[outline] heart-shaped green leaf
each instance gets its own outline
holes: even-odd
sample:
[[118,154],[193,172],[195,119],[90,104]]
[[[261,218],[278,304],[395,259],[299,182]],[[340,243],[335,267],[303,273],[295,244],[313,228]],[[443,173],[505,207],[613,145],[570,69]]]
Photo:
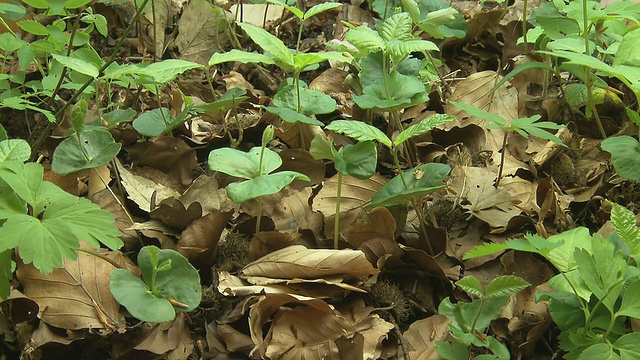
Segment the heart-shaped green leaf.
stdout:
[[224,148],[216,149],[210,152],[208,159],[210,169],[214,171],[219,171],[229,175],[247,179],[252,179],[258,177],[263,174],[267,174],[277,169],[282,163],[282,159],[275,151],[265,148],[262,158],[262,171],[259,170],[261,147],[254,147],[247,153],[231,148]]
[[308,181],[310,180],[307,176],[297,172],[291,171],[284,171],[276,173],[264,175],[245,181],[233,183],[227,186],[227,194],[231,200],[239,204],[243,203],[249,200],[257,198],[261,196],[274,194],[278,192],[295,180],[298,179]]
[[400,174],[392,179],[373,195],[370,207],[383,206],[410,205],[426,195],[447,186],[445,185],[439,185],[449,173],[451,169],[449,165],[437,163],[427,163],[406,171],[402,174],[406,183],[406,188]]
[[335,164],[336,170],[344,175],[349,175],[362,180],[367,179],[372,176],[375,172],[377,164],[377,152],[375,143],[371,141],[362,141],[352,145],[347,145],[340,149],[340,150],[335,158]]
[[115,142],[111,134],[103,128],[96,128],[82,132],[78,135],[71,136],[60,143],[54,152],[52,162],[52,170],[64,175],[72,173],[84,169],[95,168],[106,164],[117,155],[121,148],[121,144]]

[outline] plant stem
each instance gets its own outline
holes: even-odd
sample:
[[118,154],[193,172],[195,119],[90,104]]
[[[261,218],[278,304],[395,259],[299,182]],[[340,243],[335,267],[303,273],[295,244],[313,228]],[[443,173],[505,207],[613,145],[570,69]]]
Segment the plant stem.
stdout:
[[429,238],[427,230],[425,217],[424,212],[422,209],[421,204],[417,204],[413,206],[419,218],[420,229],[427,245],[428,251],[429,251],[429,255],[436,255],[432,245]]
[[522,22],[523,30],[524,52],[526,54],[530,53],[529,52],[528,46],[527,29],[527,18],[528,4],[528,0],[524,0],[523,11],[523,18]]
[[392,150],[395,165],[399,175],[401,178],[403,185],[405,189],[408,189],[408,186],[404,177],[403,171],[401,170],[400,166],[397,151],[398,153],[397,148],[394,147]]
[[[593,85],[592,73],[590,68],[585,67],[585,85],[587,89],[587,104],[595,119],[600,132],[602,138],[605,139],[606,135],[600,118],[594,103],[592,91]],[[588,9],[588,0],[582,0],[583,16],[583,35],[585,42],[585,53],[590,56],[589,37]]]
[[505,155],[506,149],[507,135],[507,131],[503,129],[504,133],[502,145],[501,159],[498,172],[496,181],[494,187],[497,188],[500,182],[502,176],[504,164]]
[[342,185],[342,177],[343,177],[342,173],[338,172],[338,180],[336,198],[336,210],[334,222],[334,249],[338,251],[339,238],[340,234],[339,230],[340,210],[341,189]]
[[[55,122],[49,122],[33,147],[30,161],[34,161],[38,156],[38,154],[44,143],[44,142],[54,128],[59,125],[67,108],[72,105],[79,96],[83,94],[84,90],[92,84],[95,80],[93,77],[84,83],[80,88],[78,88],[71,98],[58,110],[54,116],[58,120]],[[111,55],[99,69],[99,73],[103,73],[106,68],[114,62],[122,45],[133,27],[136,24],[139,17],[150,0],[143,0],[143,1],[133,18],[115,46]]]
[[79,252],[83,252],[97,257],[109,263],[116,268],[123,268],[123,266],[122,266],[112,259],[106,256],[95,251],[83,248],[77,248],[76,250]]
[[260,196],[257,198],[258,206],[257,215],[256,219],[256,223],[255,234],[259,233],[260,231],[261,225],[262,205],[262,196]]

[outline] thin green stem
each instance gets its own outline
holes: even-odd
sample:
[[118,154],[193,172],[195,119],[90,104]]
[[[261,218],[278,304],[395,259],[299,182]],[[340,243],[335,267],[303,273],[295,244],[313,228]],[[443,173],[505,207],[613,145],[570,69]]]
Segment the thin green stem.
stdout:
[[528,0],[524,0],[523,11],[523,16],[522,25],[524,45],[524,50],[525,54],[529,54],[528,44],[527,31],[528,29],[527,22]]
[[[59,125],[67,108],[72,105],[79,96],[83,94],[84,90],[92,84],[95,80],[93,77],[84,83],[81,87],[77,89],[73,96],[58,110],[54,116],[58,120],[55,122],[50,122],[44,130],[33,147],[30,161],[34,161],[39,156],[39,152],[43,145],[46,139],[54,128]],[[113,63],[118,55],[118,53],[128,35],[142,13],[147,4],[151,0],[143,0],[143,1],[133,18],[115,46],[111,55],[99,69],[99,73],[103,73],[105,69]]]
[[[588,106],[593,115],[595,119],[600,132],[602,138],[605,139],[606,137],[606,132],[605,132],[600,118],[595,105],[592,92],[593,84],[593,75],[590,68],[585,67],[585,85],[587,89],[587,100]],[[585,43],[585,53],[589,56],[591,53],[589,43],[589,28],[590,28],[588,20],[588,0],[582,0],[583,18],[583,35]]]
[[262,196],[260,196],[257,198],[258,206],[257,212],[256,223],[255,234],[259,233],[260,231],[261,225],[262,205]]
[[481,298],[480,299],[480,305],[477,313],[475,317],[471,326],[471,333],[474,334],[475,334],[476,325],[479,318],[482,313],[484,306],[485,302],[485,298],[483,297]]
[[341,190],[343,177],[342,173],[338,172],[338,180],[336,198],[336,210],[334,224],[334,249],[338,251],[340,233],[339,228],[340,212],[340,208]]
[[394,162],[399,175],[401,178],[403,185],[405,189],[408,189],[408,186],[404,177],[404,174],[401,168],[400,167],[398,156],[398,152],[396,147],[395,146],[392,150],[392,153],[394,158]]

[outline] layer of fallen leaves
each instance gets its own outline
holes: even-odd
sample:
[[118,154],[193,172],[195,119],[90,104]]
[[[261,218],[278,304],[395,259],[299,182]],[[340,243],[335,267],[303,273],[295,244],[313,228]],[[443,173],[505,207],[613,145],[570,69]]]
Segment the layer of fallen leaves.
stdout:
[[[544,289],[553,272],[549,265],[529,254],[509,252],[470,260],[461,257],[474,247],[488,241],[498,242],[533,231],[546,236],[583,223],[597,228],[606,219],[593,196],[606,194],[630,202],[636,199],[611,172],[607,156],[598,149],[598,142],[577,131],[581,124],[571,124],[556,134],[570,147],[508,133],[507,147],[502,149],[503,130],[487,129],[486,123],[445,104],[449,100],[463,102],[510,119],[537,113],[557,114],[558,103],[553,87],[545,100],[534,92],[545,77],[535,69],[519,74],[490,96],[486,96],[506,71],[529,59],[516,44],[522,16],[522,1],[510,6],[506,15],[495,3],[454,2],[470,23],[466,38],[441,41],[444,79],[454,79],[438,85],[444,98],[434,92],[431,102],[405,110],[401,117],[406,127],[440,110],[457,118],[417,140],[419,159],[449,163],[453,167],[448,188],[423,199],[430,239],[439,254],[430,256],[420,235],[416,212],[405,208],[362,209],[392,174],[389,153],[380,153],[379,174],[367,180],[344,177],[340,214],[335,211],[337,178],[332,165],[314,160],[298,142],[298,126],[279,125],[278,139],[270,144],[283,158],[282,169],[304,172],[312,182],[296,183],[277,194],[263,198],[261,233],[252,233],[259,207],[254,200],[238,206],[228,199],[224,187],[235,179],[207,172],[202,160],[210,148],[225,146],[242,135],[241,148],[251,148],[267,123],[279,124],[259,107],[269,103],[283,73],[252,65],[228,64],[213,71],[213,84],[219,95],[232,88],[245,88],[250,99],[233,112],[197,118],[168,135],[142,142],[128,123],[112,131],[125,149],[112,168],[100,168],[103,178],[114,178],[112,193],[92,171],[65,177],[49,172],[46,177],[73,194],[85,194],[113,215],[126,243],[124,251],[104,254],[135,272],[137,268],[124,255],[134,258],[138,248],[149,243],[181,252],[200,270],[204,292],[203,303],[197,310],[164,324],[140,324],[119,307],[107,289],[112,266],[81,252],[78,262],[69,262],[45,277],[31,266],[18,263],[16,288],[3,308],[1,331],[7,352],[28,359],[50,358],[50,354],[63,352],[72,358],[166,358],[371,359],[410,356],[411,360],[435,358],[434,341],[448,339],[448,318],[437,314],[437,306],[444,297],[469,300],[452,285],[465,274],[475,276],[485,285],[496,276],[513,273],[532,283],[530,288],[514,296],[490,330],[509,346],[515,358],[551,355],[542,342],[554,343],[549,331],[551,321],[545,304],[534,302],[535,290]],[[155,0],[155,16],[148,10],[141,22],[143,32],[125,41],[132,56],[185,59],[205,64],[213,52],[228,49],[228,32],[214,25],[237,14],[243,21],[270,28],[290,44],[297,36],[297,23],[279,6],[244,3],[242,11],[224,4],[222,16],[203,0],[180,1]],[[339,21],[374,24],[372,13],[355,0],[305,23],[304,48],[323,48],[326,41],[343,38],[345,28]],[[310,86],[335,97],[339,109],[328,118],[358,118],[365,114],[352,103],[344,69],[326,67],[309,75]],[[160,102],[175,112],[182,110],[178,90],[198,102],[212,100],[206,76],[196,72],[162,87]],[[156,108],[159,100],[143,89],[115,88],[111,96],[139,110]],[[110,21],[112,34],[132,16],[130,3],[98,8]],[[335,216],[340,216],[340,250],[331,250]],[[506,157],[499,188],[494,187],[502,151]],[[304,139],[310,139],[323,129],[303,125]],[[338,144],[349,140],[333,134]],[[166,32],[175,21],[177,32]],[[620,130],[627,124],[618,118]]]

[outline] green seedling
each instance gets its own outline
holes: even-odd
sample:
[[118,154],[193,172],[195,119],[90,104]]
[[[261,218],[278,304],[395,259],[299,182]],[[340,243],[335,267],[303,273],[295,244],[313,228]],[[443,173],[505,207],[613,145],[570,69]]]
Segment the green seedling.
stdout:
[[122,305],[135,317],[140,320],[150,322],[164,322],[173,320],[177,312],[189,312],[193,310],[200,304],[202,295],[199,274],[186,258],[176,251],[169,249],[159,249],[154,246],[145,246],[140,250],[137,259],[142,275],[142,280],[130,272],[124,269],[114,269],[110,276],[110,290],[118,302]]
[[208,159],[210,170],[221,172],[236,177],[242,178],[246,180],[229,184],[226,189],[230,199],[236,203],[241,204],[252,199],[258,199],[258,212],[256,226],[256,233],[260,231],[262,204],[261,197],[277,193],[297,179],[310,181],[306,175],[292,171],[273,172],[282,165],[282,158],[274,151],[266,148],[267,143],[273,139],[274,133],[273,127],[269,126],[265,129],[262,138],[262,146],[253,148],[247,153],[235,149],[227,148],[216,149],[210,152]]
[[451,169],[448,165],[433,163],[424,164],[410,170],[403,172],[400,166],[398,155],[398,148],[410,139],[425,133],[438,126],[454,119],[453,116],[438,114],[425,119],[418,123],[412,125],[400,132],[394,141],[390,139],[381,131],[375,127],[362,122],[343,120],[335,120],[325,128],[348,136],[360,142],[369,141],[377,141],[385,146],[392,152],[397,170],[399,175],[388,182],[372,197],[371,207],[404,205],[413,207],[418,214],[421,226],[421,233],[425,240],[430,253],[435,254],[428,236],[423,212],[420,206],[417,206],[420,200],[426,195],[444,187],[439,185],[449,173]]
[[635,358],[640,352],[640,335],[636,332],[629,332],[625,325],[629,317],[640,318],[640,270],[638,266],[640,258],[640,229],[636,225],[636,217],[632,212],[617,204],[608,203],[612,207],[611,220],[616,232],[604,239],[598,234],[591,235],[588,229],[580,227],[557,234],[545,239],[537,235],[526,235],[527,241],[516,239],[509,239],[503,244],[486,244],[478,247],[466,254],[463,258],[468,259],[510,249],[536,253],[546,258],[560,273],[547,281],[553,291],[536,293],[536,301],[548,301],[551,316],[561,332],[559,339],[561,348],[567,352],[564,359],[627,358]]
[[368,179],[375,173],[377,162],[377,150],[374,142],[370,140],[361,141],[354,145],[346,145],[337,150],[331,141],[327,140],[323,135],[318,135],[313,139],[309,150],[314,159],[319,160],[332,160],[338,173],[338,180],[336,198],[336,209],[334,227],[334,249],[338,249],[339,234],[340,202],[343,175],[350,176],[360,179]]
[[[224,62],[235,61],[245,63],[253,63],[274,64],[293,76],[293,83],[281,87],[274,99],[274,107],[265,107],[266,110],[278,116],[285,122],[292,123],[317,125],[322,126],[321,122],[310,117],[313,115],[330,113],[336,109],[336,103],[331,97],[317,90],[312,90],[305,87],[299,78],[301,73],[315,68],[321,63],[328,60],[335,60],[348,63],[350,59],[335,51],[312,53],[302,53],[298,52],[304,21],[322,12],[341,6],[343,4],[327,2],[318,4],[303,13],[298,9],[277,1],[270,1],[270,3],[285,7],[300,19],[300,29],[296,49],[290,49],[279,39],[260,27],[245,23],[239,25],[249,37],[264,50],[264,54],[253,53],[234,49],[224,53],[214,53],[209,61],[209,67]],[[300,128],[300,142],[304,147],[305,142]]]
[[480,109],[472,105],[451,101],[450,103],[462,110],[466,111],[470,115],[485,120],[489,121],[493,124],[486,125],[488,129],[500,129],[504,130],[500,165],[496,181],[494,186],[497,188],[501,179],[504,164],[507,135],[508,131],[514,131],[526,139],[530,136],[534,136],[550,141],[567,148],[560,138],[548,132],[547,129],[554,130],[560,129],[561,126],[552,122],[544,121],[538,121],[542,116],[536,115],[530,117],[514,119],[509,121],[498,115]]
[[527,288],[530,284],[517,276],[508,275],[495,278],[484,289],[478,279],[472,276],[467,276],[456,282],[457,286],[478,299],[468,303],[464,302],[453,303],[447,298],[442,301],[438,308],[438,312],[450,318],[451,322],[449,326],[452,342],[437,341],[435,349],[437,353],[445,359],[452,360],[472,358],[470,351],[471,346],[489,349],[493,355],[486,354],[472,357],[476,359],[494,359],[507,360],[511,358],[509,350],[493,336],[484,334],[491,321],[497,319],[501,310],[509,302],[509,295]]
[[[0,253],[3,259],[11,259],[15,248],[19,248],[17,254],[25,264],[31,263],[43,273],[48,273],[62,265],[63,259],[73,260],[77,259],[77,252],[80,248],[80,239],[99,249],[101,243],[114,250],[120,248],[123,244],[119,237],[120,233],[114,223],[113,217],[91,201],[71,195],[55,185],[43,180],[43,166],[36,163],[23,163],[30,157],[30,146],[23,140],[0,140],[0,239]],[[0,276],[0,297],[6,299],[10,291],[9,281],[12,273],[11,261],[2,261],[2,273],[7,276]]]

